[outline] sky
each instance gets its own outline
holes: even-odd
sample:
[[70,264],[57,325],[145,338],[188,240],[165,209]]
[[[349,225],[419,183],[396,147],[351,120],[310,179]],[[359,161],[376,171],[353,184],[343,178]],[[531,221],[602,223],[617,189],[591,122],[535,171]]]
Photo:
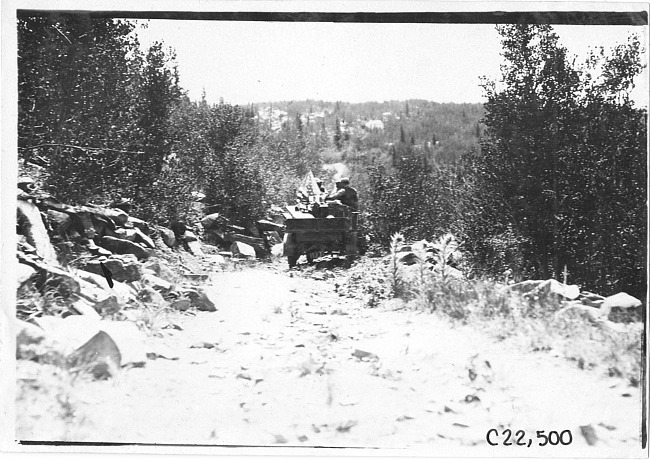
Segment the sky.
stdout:
[[[283,23],[209,21],[149,20],[147,29],[137,33],[144,48],[159,39],[176,51],[181,85],[193,100],[199,99],[204,88],[208,102],[216,102],[221,98],[231,104],[259,103],[272,101],[309,99],[352,102],[416,99],[423,99],[439,102],[483,102],[483,92],[480,86],[480,77],[484,75],[492,79],[499,78],[500,54],[500,41],[494,25],[438,24]],[[625,42],[630,33],[638,33],[643,43],[646,39],[647,27],[619,26],[554,26],[561,43],[582,62],[591,46],[611,47]],[[637,105],[648,107],[648,73],[647,68],[632,96]]]

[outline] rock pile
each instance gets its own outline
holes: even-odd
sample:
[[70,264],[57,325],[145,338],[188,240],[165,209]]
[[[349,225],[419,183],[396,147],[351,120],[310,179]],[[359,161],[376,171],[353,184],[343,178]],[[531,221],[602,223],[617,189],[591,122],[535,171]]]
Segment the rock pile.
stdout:
[[[561,307],[560,313],[571,310],[579,310],[598,323],[609,322],[623,322],[642,321],[645,317],[645,310],[641,301],[623,292],[607,297],[581,290],[578,285],[568,285],[553,279],[547,280],[530,280],[508,285],[506,289],[518,293],[528,300],[535,301],[551,301],[559,303]],[[411,244],[401,244],[395,248],[395,253],[386,257],[386,263],[394,260],[403,265],[409,266],[418,263],[425,263],[429,269],[440,272],[443,264],[446,276],[456,279],[463,279],[463,273],[456,268],[459,261],[453,240],[448,240],[444,245],[442,239],[437,242],[431,243],[424,240],[415,242]]]
[[[154,326],[143,312],[153,312],[163,317],[167,311],[192,309],[215,312],[217,306],[194,281],[209,278],[209,273],[195,273],[186,267],[181,273],[165,260],[177,255],[182,259],[182,247],[196,256],[204,256],[202,245],[195,233],[181,223],[175,223],[168,228],[152,225],[128,214],[129,206],[66,205],[39,191],[31,181],[22,178],[19,182],[17,212],[17,357],[59,363],[70,368],[88,372],[96,378],[106,378],[115,375],[124,365],[144,365],[146,354],[143,350],[143,334]],[[224,264],[223,256],[212,255],[205,258],[210,267]]]
[[255,226],[247,229],[243,227],[230,223],[228,219],[218,213],[213,213],[204,217],[201,221],[207,240],[227,250],[221,254],[248,259],[264,258],[269,256],[278,254],[278,246],[281,246],[284,233],[283,217],[274,218],[275,222],[267,219],[257,221]]

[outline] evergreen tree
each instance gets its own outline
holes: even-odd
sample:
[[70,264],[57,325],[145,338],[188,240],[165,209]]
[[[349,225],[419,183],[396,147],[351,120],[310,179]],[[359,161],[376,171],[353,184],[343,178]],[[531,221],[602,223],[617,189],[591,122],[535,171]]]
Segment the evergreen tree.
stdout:
[[338,117],[336,117],[335,120],[335,128],[334,139],[334,143],[338,151],[342,147],[341,143],[342,139],[342,135],[341,131],[340,122]]

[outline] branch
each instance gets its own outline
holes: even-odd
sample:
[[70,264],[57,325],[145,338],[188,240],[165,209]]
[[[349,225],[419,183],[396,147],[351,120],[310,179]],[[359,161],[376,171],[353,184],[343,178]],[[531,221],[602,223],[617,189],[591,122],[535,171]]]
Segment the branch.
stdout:
[[31,150],[43,147],[62,147],[78,149],[85,150],[104,151],[108,151],[120,153],[137,154],[141,154],[145,152],[139,151],[130,151],[120,150],[108,148],[102,148],[88,147],[69,145],[65,144],[51,143],[47,143],[45,144],[40,144],[32,146],[26,147],[19,147],[19,149],[27,150]]

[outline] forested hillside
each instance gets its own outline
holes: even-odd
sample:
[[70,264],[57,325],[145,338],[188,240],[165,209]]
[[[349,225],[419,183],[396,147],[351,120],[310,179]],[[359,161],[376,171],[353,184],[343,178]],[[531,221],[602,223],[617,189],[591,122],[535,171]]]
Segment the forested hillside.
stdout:
[[263,216],[270,206],[294,202],[296,185],[310,169],[331,187],[333,176],[349,175],[361,198],[362,223],[370,246],[386,249],[394,232],[403,232],[408,239],[433,238],[450,231],[461,241],[470,275],[500,277],[507,271],[518,279],[569,276],[570,281],[606,293],[622,290],[645,297],[646,187],[647,110],[634,107],[628,96],[634,76],[641,72],[639,40],[633,39],[608,53],[594,54],[585,66],[574,65],[549,26],[500,26],[505,63],[501,84],[484,82],[487,104],[442,104],[419,100],[360,103],[309,101],[252,103],[244,107],[190,100],[179,86],[173,51],[161,42],[142,53],[131,22],[78,15],[61,14],[19,18],[19,157],[21,173],[34,175],[55,198],[74,203],[108,203],[118,198],[132,199],[136,216],[165,225],[178,221],[194,222],[203,215],[194,203],[199,193],[208,212],[219,212],[245,227]]

